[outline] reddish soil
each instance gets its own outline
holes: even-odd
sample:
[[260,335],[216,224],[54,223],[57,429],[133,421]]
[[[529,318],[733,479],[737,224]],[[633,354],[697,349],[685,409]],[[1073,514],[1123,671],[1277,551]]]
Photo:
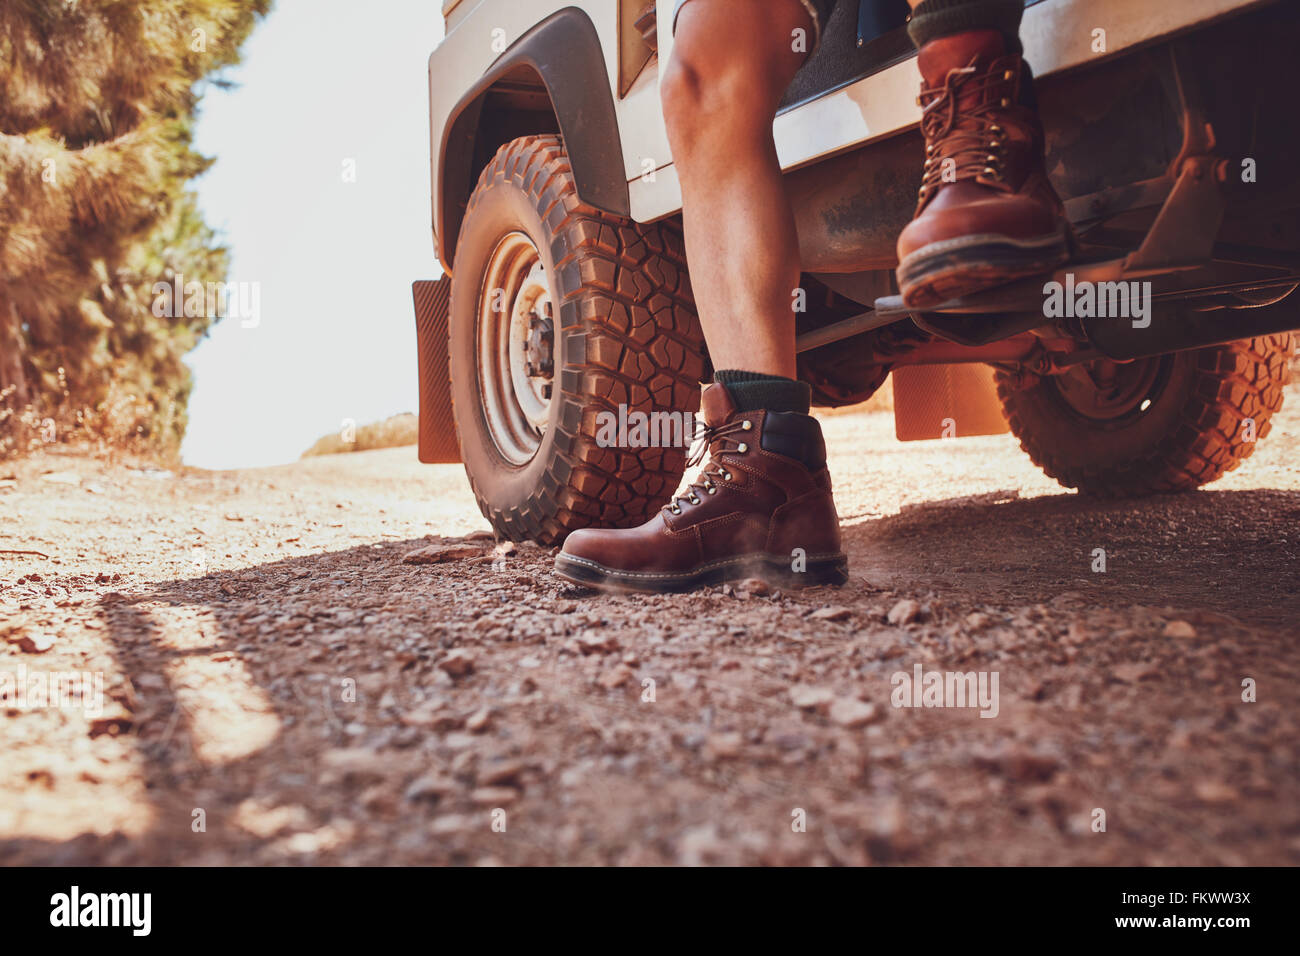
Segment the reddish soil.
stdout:
[[[495,552],[458,466],[418,466],[411,448],[343,455],[253,471],[156,473],[65,454],[0,466],[0,549],[41,551],[48,556],[0,554],[0,673],[102,672],[104,712],[0,703],[0,859],[6,863],[241,864],[591,863],[1290,864],[1300,863],[1300,645],[1300,402],[1293,402],[1251,460],[1206,492],[1134,502],[1080,500],[1040,475],[1007,437],[895,444],[887,414],[835,416],[826,423],[852,570],[847,587],[786,593],[731,587],[684,596],[591,596],[557,579],[543,548]],[[892,676],[922,670],[999,675],[997,716],[983,719],[977,709],[892,707]],[[446,562],[403,563],[414,549],[453,547]]]

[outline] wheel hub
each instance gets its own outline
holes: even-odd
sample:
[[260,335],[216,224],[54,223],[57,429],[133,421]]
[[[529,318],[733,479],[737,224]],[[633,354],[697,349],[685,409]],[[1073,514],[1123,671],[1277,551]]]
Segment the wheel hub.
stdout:
[[539,316],[536,312],[530,313],[527,338],[525,343],[526,373],[531,378],[551,379],[553,375],[553,320],[550,314],[550,303],[546,302],[546,315]]
[[1113,421],[1144,412],[1157,394],[1163,365],[1159,357],[1126,362],[1101,360],[1077,366],[1054,378],[1058,391],[1069,407],[1085,418],[1097,421]]
[[504,237],[490,256],[485,271],[478,313],[478,369],[485,419],[493,439],[506,461],[523,466],[537,453],[549,421],[554,371],[554,324],[550,280],[536,245],[524,233],[514,232]]

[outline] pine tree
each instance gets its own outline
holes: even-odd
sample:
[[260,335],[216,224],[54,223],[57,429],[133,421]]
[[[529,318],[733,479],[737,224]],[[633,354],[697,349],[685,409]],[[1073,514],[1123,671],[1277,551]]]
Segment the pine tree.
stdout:
[[3,0],[0,4],[0,397],[0,453],[22,447],[20,423],[52,419],[60,436],[94,435],[111,418],[122,434],[158,451],[175,452],[183,433],[190,378],[181,358],[209,330],[211,316],[159,318],[151,312],[153,283],[178,272],[204,283],[225,281],[228,256],[199,214],[188,182],[212,162],[192,150],[192,123],[204,84],[222,82],[220,70],[238,61],[240,47],[272,0]]

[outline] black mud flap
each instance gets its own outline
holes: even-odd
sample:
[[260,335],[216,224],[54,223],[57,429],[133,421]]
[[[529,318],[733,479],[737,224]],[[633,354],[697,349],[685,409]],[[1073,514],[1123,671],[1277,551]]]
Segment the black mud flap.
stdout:
[[450,276],[435,280],[417,280],[412,285],[416,320],[419,381],[419,460],[423,463],[458,463],[462,462],[455,427],[452,406],[449,361],[449,330]]

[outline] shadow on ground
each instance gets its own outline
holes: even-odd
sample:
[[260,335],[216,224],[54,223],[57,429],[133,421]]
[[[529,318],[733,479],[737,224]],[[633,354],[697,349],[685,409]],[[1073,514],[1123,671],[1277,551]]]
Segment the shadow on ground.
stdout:
[[1055,495],[988,505],[939,500],[889,517],[861,522],[845,529],[845,542],[855,571],[875,584],[901,588],[929,588],[955,599],[994,604],[1035,604],[1065,592],[1078,592],[1093,606],[1139,605],[1219,612],[1251,624],[1300,632],[1300,491],[1253,490],[1249,491],[1207,491],[1129,501],[1100,501],[1073,495]]
[[[406,863],[628,861],[639,842],[652,859],[672,858],[663,820],[641,821],[646,832],[623,832],[619,846],[592,848],[604,837],[564,810],[570,798],[554,782],[538,782],[534,799],[562,819],[510,845],[481,828],[471,847],[455,840],[458,820],[513,799],[507,789],[532,773],[555,775],[557,761],[601,760],[611,774],[623,767],[636,787],[653,785],[658,771],[635,763],[636,748],[618,744],[618,712],[600,711],[565,744],[568,754],[527,752],[545,738],[517,738],[507,753],[496,734],[473,735],[464,715],[479,697],[529,698],[524,672],[503,667],[462,700],[455,679],[437,666],[448,648],[486,631],[479,656],[562,640],[529,627],[530,602],[559,614],[631,615],[631,619],[697,615],[730,597],[663,597],[642,605],[624,598],[573,599],[576,594],[551,576],[546,551],[523,548],[506,572],[492,570],[489,552],[471,562],[427,568],[403,564],[400,556],[426,541],[414,540],[271,562],[253,568],[149,585],[129,594],[105,593],[96,610],[106,624],[111,654],[133,687],[119,728],[130,735],[151,810],[151,823],[140,836],[86,834],[65,842],[15,838],[0,843],[0,857],[11,863],[85,864],[279,862]],[[1042,604],[1074,592],[1082,604],[1119,611],[1131,605],[1211,612],[1294,635],[1300,600],[1300,492],[1242,490],[1103,504],[1065,495],[993,504],[941,501],[845,528],[855,580],[842,596],[791,597],[770,612],[802,619],[816,602],[870,600],[873,591],[941,595],[949,604],[1011,608]],[[530,725],[581,723],[561,681],[527,714]],[[685,775],[705,792],[745,787],[718,775],[716,759]],[[875,800],[868,781],[893,779],[868,767],[842,777],[842,792]],[[634,663],[650,652],[626,620],[618,631],[623,658]],[[755,663],[742,640],[718,652],[739,660],[734,673],[745,679]],[[476,789],[437,824],[460,777]],[[854,634],[853,625],[828,636],[826,646],[844,645]],[[840,745],[832,758],[866,761]],[[704,659],[699,666],[711,680],[718,662]],[[790,683],[780,667],[771,675],[777,688]],[[202,810],[206,832],[194,832],[195,810]],[[349,680],[357,690],[354,702],[341,697]],[[580,696],[594,683],[574,682]],[[977,719],[972,730],[994,733]],[[1105,571],[1093,570],[1104,550]]]

